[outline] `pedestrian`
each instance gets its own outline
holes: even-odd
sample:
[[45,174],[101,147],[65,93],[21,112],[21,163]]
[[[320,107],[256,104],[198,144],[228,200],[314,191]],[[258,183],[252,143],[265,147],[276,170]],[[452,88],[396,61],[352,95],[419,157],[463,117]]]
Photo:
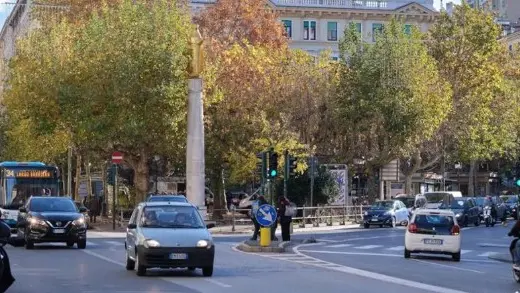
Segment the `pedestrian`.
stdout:
[[99,211],[99,200],[95,197],[91,199],[90,206],[91,220],[94,224],[95,223],[97,222],[97,218]]
[[293,211],[293,207],[292,207],[290,202],[286,197],[282,197],[279,202],[278,213],[278,217],[280,224],[281,227],[282,241],[290,241],[290,226],[292,222]]
[[254,225],[254,233],[251,239],[249,240],[255,241],[257,240],[260,228],[260,225],[256,219],[256,214],[260,206],[261,206],[268,203],[267,202],[264,196],[260,195],[257,200],[252,203],[251,209],[249,213],[250,213],[250,217]]

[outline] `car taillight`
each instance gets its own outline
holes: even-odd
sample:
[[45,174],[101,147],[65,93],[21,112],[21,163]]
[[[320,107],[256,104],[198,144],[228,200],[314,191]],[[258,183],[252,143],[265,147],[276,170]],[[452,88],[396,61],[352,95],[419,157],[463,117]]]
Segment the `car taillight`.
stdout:
[[458,225],[454,225],[451,230],[451,235],[459,235],[460,231],[460,227]]
[[408,231],[411,233],[416,233],[417,231],[417,225],[413,223],[408,226]]

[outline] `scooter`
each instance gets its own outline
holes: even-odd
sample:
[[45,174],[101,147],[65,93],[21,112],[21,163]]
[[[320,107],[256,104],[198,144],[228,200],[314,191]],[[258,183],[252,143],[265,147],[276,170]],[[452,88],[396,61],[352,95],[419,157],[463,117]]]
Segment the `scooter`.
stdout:
[[492,210],[490,206],[486,206],[483,210],[483,216],[486,227],[492,226],[491,227],[495,226],[496,220],[492,215]]
[[10,264],[9,259],[7,253],[3,247],[7,244],[10,237],[11,232],[9,226],[0,219],[0,293],[6,292],[8,288],[10,288],[15,281],[14,277],[12,276]]

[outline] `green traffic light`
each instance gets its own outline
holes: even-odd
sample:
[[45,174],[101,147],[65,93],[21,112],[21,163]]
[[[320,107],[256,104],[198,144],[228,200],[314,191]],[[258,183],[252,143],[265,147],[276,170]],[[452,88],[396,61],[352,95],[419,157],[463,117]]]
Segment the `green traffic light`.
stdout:
[[270,172],[270,176],[273,177],[275,177],[277,175],[277,171],[275,170],[271,170]]
[[516,185],[519,186],[520,186],[520,179],[516,181]]

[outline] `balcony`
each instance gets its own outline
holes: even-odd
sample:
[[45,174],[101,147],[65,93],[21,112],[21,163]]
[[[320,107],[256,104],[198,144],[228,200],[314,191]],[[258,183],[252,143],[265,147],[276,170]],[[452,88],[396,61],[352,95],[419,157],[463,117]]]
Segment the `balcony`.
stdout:
[[372,9],[393,10],[397,8],[413,2],[420,4],[428,8],[433,10],[433,0],[269,0],[277,6],[296,7],[305,7],[328,8],[336,8],[359,9]]
[[[393,10],[397,8],[413,2],[420,4],[430,9],[434,10],[433,4],[434,0],[270,0],[274,5],[282,7],[304,7],[327,8],[361,9],[372,9]],[[204,4],[215,3],[217,0],[191,0],[191,3],[199,3]]]

